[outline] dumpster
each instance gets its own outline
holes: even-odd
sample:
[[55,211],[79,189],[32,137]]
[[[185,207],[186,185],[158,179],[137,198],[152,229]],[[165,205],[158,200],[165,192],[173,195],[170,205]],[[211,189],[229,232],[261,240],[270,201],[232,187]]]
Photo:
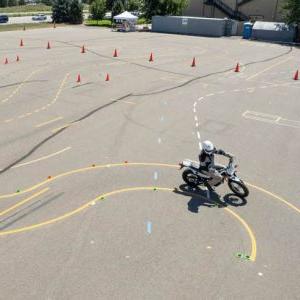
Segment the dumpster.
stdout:
[[249,22],[245,23],[244,22],[243,29],[243,38],[246,39],[250,39],[252,35],[252,32],[253,24]]

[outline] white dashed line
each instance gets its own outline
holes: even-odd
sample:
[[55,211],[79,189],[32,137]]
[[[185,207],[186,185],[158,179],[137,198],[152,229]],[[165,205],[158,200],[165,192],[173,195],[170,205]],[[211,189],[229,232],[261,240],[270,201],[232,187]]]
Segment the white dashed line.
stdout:
[[201,132],[197,131],[197,136],[200,141],[201,138],[200,133]]
[[195,121],[197,122],[198,121],[198,117],[196,116],[194,116]]

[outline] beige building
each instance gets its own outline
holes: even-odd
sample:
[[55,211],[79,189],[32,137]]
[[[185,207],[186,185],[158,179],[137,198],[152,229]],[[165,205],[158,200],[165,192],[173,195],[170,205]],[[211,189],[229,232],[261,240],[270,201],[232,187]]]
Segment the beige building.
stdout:
[[189,4],[183,15],[190,16],[209,17],[222,18],[226,17],[231,18],[238,19],[243,21],[248,20],[280,21],[282,21],[282,5],[285,0],[189,0]]

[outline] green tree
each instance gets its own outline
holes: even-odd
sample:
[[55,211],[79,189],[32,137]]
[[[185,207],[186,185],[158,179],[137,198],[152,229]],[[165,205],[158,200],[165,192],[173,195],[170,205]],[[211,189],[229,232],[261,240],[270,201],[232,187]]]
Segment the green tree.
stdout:
[[112,9],[112,16],[115,16],[123,12],[125,9],[124,10],[124,5],[122,1],[121,0],[117,0],[115,1],[114,1]]
[[70,3],[68,15],[69,15],[69,22],[72,24],[82,24],[83,20],[83,5],[80,0],[71,0],[71,3]]
[[145,0],[144,9],[145,18],[150,19],[155,15],[182,15],[183,10],[187,7],[187,0]]
[[92,19],[97,20],[101,20],[104,18],[106,11],[106,0],[94,0],[90,6],[90,13],[92,17]]
[[300,41],[300,0],[285,0],[283,7],[283,8],[285,11],[285,20],[288,24],[292,25],[292,24],[296,25],[297,37],[297,41]]
[[125,7],[127,11],[141,11],[143,7],[143,2],[140,0],[127,0],[126,3],[126,7]]
[[52,18],[54,22],[58,23],[69,22],[69,14],[70,0],[55,0],[53,1],[52,10]]
[[144,14],[146,18],[150,20],[154,15],[160,15],[160,0],[145,0],[144,7]]
[[187,7],[187,0],[161,0],[159,7],[161,16],[162,15],[182,15],[183,10]]
[[8,0],[8,6],[16,6],[17,5],[17,1],[15,0]]
[[7,0],[0,0],[0,7],[6,7],[7,2],[5,1]]
[[112,11],[113,6],[114,2],[114,0],[106,0],[106,6],[107,10]]

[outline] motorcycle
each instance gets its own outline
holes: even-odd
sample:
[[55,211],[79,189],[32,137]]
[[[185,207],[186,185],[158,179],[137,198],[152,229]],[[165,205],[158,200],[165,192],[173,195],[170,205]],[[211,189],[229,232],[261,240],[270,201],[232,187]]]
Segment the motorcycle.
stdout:
[[[236,172],[237,166],[234,162],[233,157],[229,157],[229,162],[227,166],[215,166],[216,170],[222,175],[223,179],[218,183],[214,186],[218,186],[226,180],[231,191],[239,197],[244,198],[249,195],[249,191],[247,187],[243,181],[237,176]],[[199,171],[200,163],[187,159],[178,165],[180,165],[180,169],[185,168],[184,173],[183,171],[182,177],[186,184],[191,187],[195,188],[202,185],[207,186],[210,179],[210,177],[204,174]]]

